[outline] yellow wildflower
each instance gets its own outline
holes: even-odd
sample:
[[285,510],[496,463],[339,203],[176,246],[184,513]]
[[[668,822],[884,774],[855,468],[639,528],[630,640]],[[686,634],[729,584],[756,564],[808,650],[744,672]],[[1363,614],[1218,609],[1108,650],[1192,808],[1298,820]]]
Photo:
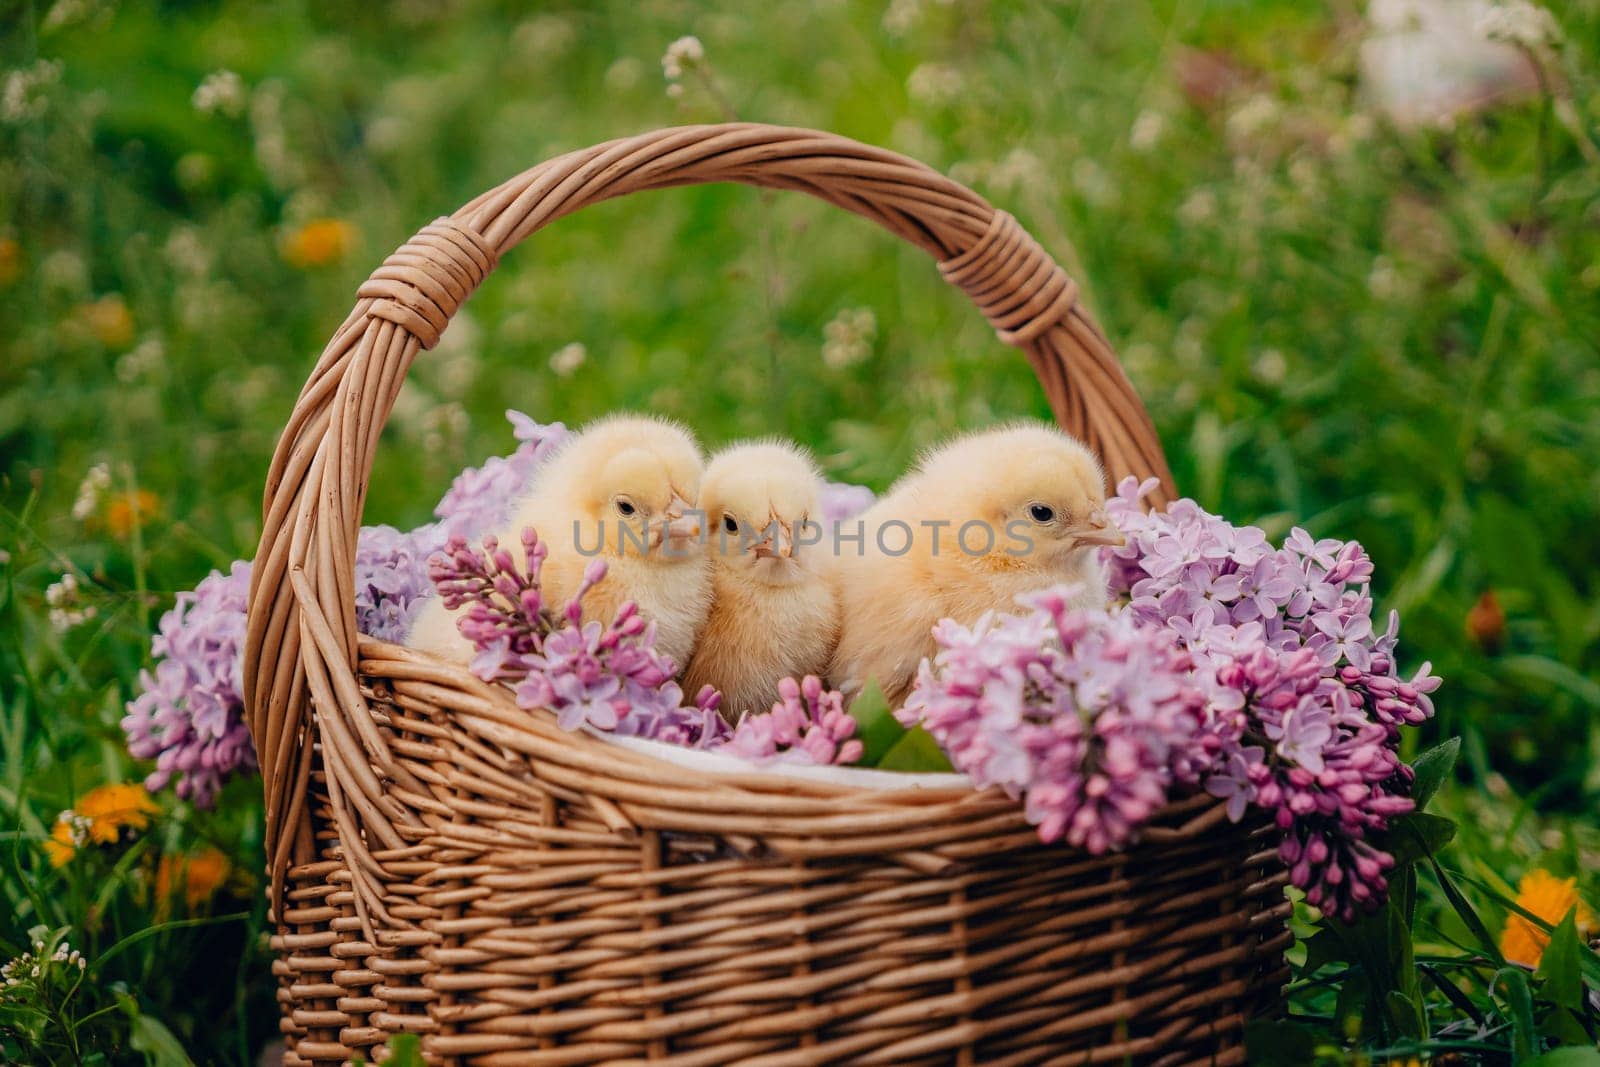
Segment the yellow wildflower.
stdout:
[[231,872],[231,864],[222,852],[214,848],[206,848],[193,855],[183,856],[163,855],[157,867],[155,878],[156,905],[158,910],[169,908],[174,894],[181,885],[185,905],[192,911],[208,901],[223,885]]
[[350,250],[356,240],[356,229],[350,222],[333,218],[318,218],[310,221],[290,232],[282,242],[281,255],[290,265],[303,269],[323,266],[343,258]]
[[107,348],[123,348],[131,344],[135,335],[135,326],[133,318],[122,296],[115,294],[109,294],[97,300],[81,305],[78,310],[78,315],[92,336]]
[[[1578,898],[1575,878],[1559,878],[1547,871],[1535,869],[1528,872],[1519,882],[1516,902],[1521,908],[1551,924],[1558,924],[1575,905],[1578,910],[1576,921],[1581,933],[1594,925],[1595,916]],[[1507,960],[1533,968],[1538,966],[1550,935],[1519,914],[1509,914],[1500,942],[1501,952]]]
[[21,272],[21,249],[19,244],[14,238],[6,237],[0,237],[0,288],[8,286],[17,280]]
[[127,539],[136,527],[141,527],[160,511],[160,499],[152,492],[145,489],[139,489],[115,495],[106,504],[103,515],[106,529],[119,539]]
[[88,844],[111,844],[118,840],[123,830],[142,831],[148,827],[151,816],[159,813],[159,809],[141,784],[125,783],[100,786],[83,795],[75,808],[62,811],[58,816],[45,847],[50,863],[58,867],[72,859],[78,849]]

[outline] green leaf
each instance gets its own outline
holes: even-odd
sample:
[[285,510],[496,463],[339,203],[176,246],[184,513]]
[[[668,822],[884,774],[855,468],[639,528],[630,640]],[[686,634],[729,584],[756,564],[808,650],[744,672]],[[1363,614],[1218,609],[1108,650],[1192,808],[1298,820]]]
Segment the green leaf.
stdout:
[[929,733],[919,726],[908,730],[902,738],[890,748],[877,765],[880,769],[907,772],[947,772],[954,770],[946,755]]
[[1540,998],[1556,1005],[1582,1012],[1584,991],[1580,969],[1580,955],[1584,948],[1576,931],[1576,906],[1573,906],[1556,926],[1542,955],[1535,977],[1542,980]]
[[1260,1067],[1303,1067],[1314,1060],[1317,1040],[1316,1031],[1302,1024],[1279,1020],[1254,1020],[1246,1024],[1245,1039],[1249,1062]]
[[1455,837],[1457,827],[1453,820],[1423,812],[1413,812],[1394,819],[1385,835],[1378,842],[1379,847],[1393,854],[1398,869],[1421,859],[1434,856]]
[[1343,1034],[1352,1041],[1378,1036],[1378,1027],[1367,1009],[1371,1001],[1371,984],[1360,972],[1352,972],[1338,989],[1335,1012]]
[[1554,1005],[1541,1020],[1541,1032],[1563,1043],[1580,1044],[1591,1041],[1591,1035],[1584,1022],[1587,1012],[1584,1002],[1585,990],[1581,972],[1581,958],[1587,949],[1580,939],[1576,927],[1577,906],[1573,906],[1554,929],[1542,954],[1535,976],[1537,984],[1536,999]]
[[1522,1067],[1600,1067],[1600,1050],[1592,1045],[1558,1048],[1527,1061]]
[[1440,886],[1457,915],[1472,934],[1486,956],[1497,963],[1504,963],[1504,958],[1495,939],[1475,910],[1433,857],[1429,856],[1428,861]]
[[850,705],[849,713],[857,723],[856,737],[863,743],[864,753],[859,765],[865,767],[879,767],[884,757],[908,731],[894,717],[877,683],[869,680],[866,686]]
[[1461,745],[1461,738],[1453,737],[1421,754],[1412,765],[1414,776],[1412,796],[1417,811],[1422,812],[1441,786],[1448,778],[1458,757]]
[[1304,942],[1306,957],[1302,969],[1303,975],[1310,976],[1324,966],[1332,963],[1352,961],[1343,943],[1332,929],[1324,927]]
[[1501,662],[1502,669],[1521,678],[1541,681],[1565,690],[1591,708],[1600,708],[1600,684],[1563,663],[1544,657],[1532,655],[1518,655],[1503,658]]
[[1414,929],[1417,903],[1417,880],[1415,864],[1406,864],[1399,867],[1390,877],[1391,894],[1400,912],[1405,928],[1409,931]]
[[118,1004],[130,1020],[129,1043],[132,1049],[144,1054],[147,1067],[195,1067],[179,1040],[166,1025],[154,1017],[143,1012],[134,996],[126,992],[117,994]]
[[1527,974],[1519,968],[1507,967],[1498,972],[1493,984],[1498,984],[1503,979],[1512,1028],[1512,1065],[1524,1064],[1533,1057],[1539,1046],[1539,1042],[1534,1020],[1532,997]]
[[385,1067],[425,1067],[421,1052],[421,1042],[417,1035],[408,1033],[395,1035],[389,1041],[390,1056],[385,1061]]
[[1397,990],[1392,990],[1387,994],[1385,1004],[1389,1018],[1396,1031],[1404,1038],[1419,1039],[1423,1036],[1423,1027],[1417,1004],[1405,994]]

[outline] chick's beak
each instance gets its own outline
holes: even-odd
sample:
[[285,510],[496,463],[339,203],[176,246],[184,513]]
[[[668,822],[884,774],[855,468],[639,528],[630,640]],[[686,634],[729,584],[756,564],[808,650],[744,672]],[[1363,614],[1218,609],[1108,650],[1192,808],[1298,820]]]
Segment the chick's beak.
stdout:
[[792,530],[789,524],[779,523],[774,534],[753,546],[753,553],[756,559],[779,558],[792,558],[794,551]]
[[1086,525],[1072,531],[1071,535],[1075,546],[1103,546],[1120,547],[1126,544],[1125,536],[1113,525],[1103,511],[1097,510],[1090,515]]
[[679,548],[700,536],[702,516],[691,504],[676,493],[665,511],[667,522],[665,528],[666,539]]

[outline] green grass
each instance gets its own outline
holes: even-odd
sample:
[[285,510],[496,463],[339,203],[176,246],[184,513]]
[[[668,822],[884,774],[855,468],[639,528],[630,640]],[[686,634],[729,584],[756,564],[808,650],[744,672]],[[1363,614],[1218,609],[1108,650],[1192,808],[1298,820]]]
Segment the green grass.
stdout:
[[[1351,3],[1249,2],[1036,5],[1003,1],[708,6],[662,0],[515,11],[509,3],[399,4],[381,18],[369,6],[0,2],[0,68],[60,71],[0,120],[0,653],[0,953],[21,952],[34,926],[62,930],[96,960],[141,928],[155,931],[104,962],[100,990],[74,993],[88,1043],[115,1062],[140,1062],[165,1026],[198,1062],[246,1063],[275,1027],[259,903],[259,793],[239,781],[210,814],[173,802],[139,841],[50,871],[36,850],[59,810],[97,783],[139,779],[116,728],[159,612],[212,568],[254,552],[267,458],[307,371],[372,266],[422,224],[549,155],[655,126],[738,117],[826,128],[901,150],[968,182],[1021,219],[1076,277],[1154,415],[1181,490],[1234,520],[1361,539],[1376,561],[1378,605],[1403,612],[1403,654],[1446,678],[1428,739],[1462,738],[1462,761],[1434,807],[1461,822],[1439,865],[1494,933],[1519,875],[1537,865],[1576,875],[1589,901],[1600,903],[1600,416],[1600,5],[1580,0],[1553,7],[1563,42],[1537,52],[1549,90],[1432,128],[1396,128],[1362,96],[1357,58],[1365,24]],[[955,430],[1047,410],[1028,370],[916,250],[807,198],[711,186],[630,197],[557,222],[508,258],[414,372],[375,468],[366,521],[416,524],[461,466],[509,448],[505,406],[572,423],[618,408],[651,408],[685,419],[710,443],[781,431],[815,446],[831,476],[883,486],[924,446]],[[1506,1063],[1524,1039],[1515,980],[1474,954],[1469,923],[1426,863],[1393,977],[1427,1013],[1416,1033],[1372,1012],[1336,958],[1297,977],[1296,1010],[1329,1060],[1432,1040]],[[154,857],[220,846],[240,872],[191,927],[151,926]],[[118,490],[147,489],[160,510],[128,537],[70,515],[80,480],[97,461],[110,462]],[[347,254],[314,269],[286,262],[283,241],[320,216],[355,227]],[[870,308],[876,327],[859,363],[837,368],[822,361],[823,326],[849,308]],[[670,40],[692,32],[705,41],[710,75],[669,98],[658,61]],[[51,629],[44,590],[72,568],[99,614],[64,634]],[[239,114],[199,112],[190,98],[207,73],[237,71],[249,96]],[[1548,977],[1533,983],[1535,1042],[1559,1037]],[[1454,978],[1484,1026],[1414,965]],[[547,361],[574,341],[588,358],[563,377]]]

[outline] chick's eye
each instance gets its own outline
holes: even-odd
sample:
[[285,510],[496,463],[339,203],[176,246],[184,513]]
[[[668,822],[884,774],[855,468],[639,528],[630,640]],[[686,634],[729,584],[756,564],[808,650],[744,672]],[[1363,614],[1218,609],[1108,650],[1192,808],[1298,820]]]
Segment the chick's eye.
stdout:
[[1042,523],[1047,523],[1052,521],[1055,517],[1055,513],[1053,509],[1046,505],[1037,503],[1030,506],[1029,511],[1031,517],[1035,522]]
[[616,506],[619,513],[626,517],[632,517],[636,512],[636,506],[631,502],[624,499],[620,499],[616,501]]
[[731,533],[738,533],[738,525],[735,519],[730,515],[725,514],[723,520],[723,526],[726,532]]

